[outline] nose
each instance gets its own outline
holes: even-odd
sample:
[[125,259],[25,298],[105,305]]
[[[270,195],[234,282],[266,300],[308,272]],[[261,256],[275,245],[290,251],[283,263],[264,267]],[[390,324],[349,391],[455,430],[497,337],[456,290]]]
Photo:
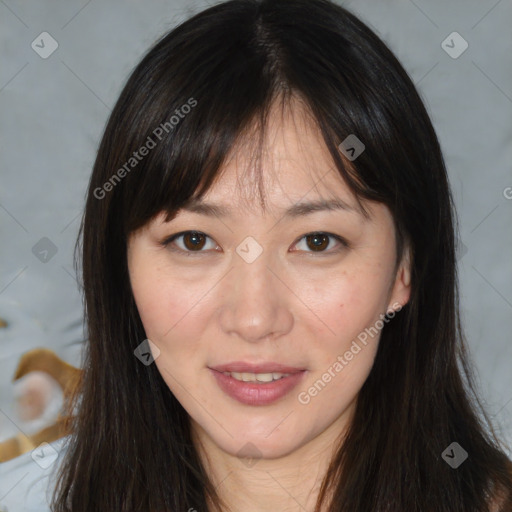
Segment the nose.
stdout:
[[287,288],[285,276],[270,260],[264,251],[252,264],[235,255],[233,267],[223,284],[221,310],[219,315],[221,330],[231,336],[237,335],[241,340],[249,342],[257,342],[269,339],[275,340],[291,331],[294,319],[291,308],[293,295],[291,291]]

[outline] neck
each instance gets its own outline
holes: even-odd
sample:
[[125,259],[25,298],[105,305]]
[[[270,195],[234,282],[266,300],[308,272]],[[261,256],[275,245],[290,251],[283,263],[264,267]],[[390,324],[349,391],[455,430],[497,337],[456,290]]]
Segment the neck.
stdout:
[[[192,436],[200,458],[219,497],[225,505],[222,512],[266,512],[271,509],[288,512],[302,512],[314,510],[321,486],[332,457],[339,444],[340,435],[346,431],[346,418],[338,419],[319,435],[291,452],[280,457],[271,459],[262,458],[244,459],[225,452],[214,442],[198,424],[191,420]],[[217,512],[216,508],[210,503],[209,512]]]

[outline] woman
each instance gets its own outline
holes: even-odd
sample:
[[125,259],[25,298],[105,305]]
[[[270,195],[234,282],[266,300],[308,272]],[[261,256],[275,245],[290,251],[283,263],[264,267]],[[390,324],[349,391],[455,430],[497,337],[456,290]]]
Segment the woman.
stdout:
[[260,510],[475,512],[512,510],[512,466],[476,407],[459,324],[452,202],[444,163],[432,124],[409,77],[382,41],[353,15],[327,0],[233,0],[205,10],[171,31],[149,51],[130,77],[109,119],[93,170],[83,224],[83,280],[89,338],[83,385],[76,396],[71,438],[53,504],[54,511]]

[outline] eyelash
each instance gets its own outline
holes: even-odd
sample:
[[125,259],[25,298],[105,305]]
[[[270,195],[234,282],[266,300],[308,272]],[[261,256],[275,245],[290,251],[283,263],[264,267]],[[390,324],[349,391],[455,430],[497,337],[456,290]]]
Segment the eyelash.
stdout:
[[[198,256],[209,251],[200,250],[196,251],[184,250],[180,248],[174,247],[171,245],[175,240],[188,234],[196,234],[205,236],[208,239],[213,241],[213,239],[201,231],[189,230],[174,234],[160,242],[161,246],[168,248],[174,252],[180,253],[188,257],[191,256]],[[337,235],[328,232],[318,231],[307,233],[298,239],[294,244],[295,245],[307,237],[315,235],[324,235],[334,239],[340,243],[340,247],[334,250],[330,249],[326,251],[304,251],[306,254],[324,256],[336,254],[343,249],[350,247],[348,242],[343,238]]]

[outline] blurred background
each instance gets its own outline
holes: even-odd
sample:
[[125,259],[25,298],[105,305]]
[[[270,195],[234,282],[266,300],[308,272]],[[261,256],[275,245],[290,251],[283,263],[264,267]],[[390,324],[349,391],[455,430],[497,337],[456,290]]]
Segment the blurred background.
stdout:
[[[0,442],[23,430],[15,409],[13,377],[21,355],[35,347],[49,347],[67,362],[80,367],[83,341],[82,302],[73,265],[73,252],[84,204],[84,197],[95,154],[106,120],[130,71],[155,40],[184,19],[215,2],[178,0],[67,0],[0,0],[0,34],[2,63],[0,73],[0,317],[8,324],[0,329]],[[429,110],[444,151],[460,221],[459,263],[462,316],[484,403],[506,441],[512,443],[512,133],[512,0],[414,0],[356,0],[339,2],[361,18],[388,43],[415,82]]]

